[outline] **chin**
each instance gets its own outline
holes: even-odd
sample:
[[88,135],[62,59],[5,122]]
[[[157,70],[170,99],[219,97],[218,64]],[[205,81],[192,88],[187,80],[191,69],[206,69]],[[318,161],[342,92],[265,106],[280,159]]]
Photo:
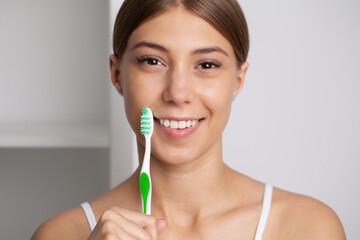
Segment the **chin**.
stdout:
[[190,163],[194,161],[198,158],[195,150],[191,149],[180,149],[163,151],[166,149],[161,149],[161,152],[153,152],[153,154],[158,160],[164,164],[173,165],[181,165]]

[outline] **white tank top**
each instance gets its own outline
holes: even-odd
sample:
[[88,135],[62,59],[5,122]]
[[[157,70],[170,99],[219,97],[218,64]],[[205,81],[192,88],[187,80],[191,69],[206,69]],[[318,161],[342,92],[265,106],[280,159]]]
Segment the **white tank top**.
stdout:
[[[272,198],[272,194],[273,186],[269,184],[265,184],[265,189],[263,199],[263,203],[262,210],[258,224],[254,240],[262,240],[263,233],[265,229],[266,224],[270,210]],[[90,205],[88,202],[85,202],[81,204],[81,206],[85,214],[92,232],[96,225],[96,220],[94,214]]]

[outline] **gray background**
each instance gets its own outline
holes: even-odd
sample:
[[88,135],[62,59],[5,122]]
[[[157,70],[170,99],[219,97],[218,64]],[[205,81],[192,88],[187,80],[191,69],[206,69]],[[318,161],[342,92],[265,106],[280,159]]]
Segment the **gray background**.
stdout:
[[283,0],[269,1],[240,1],[247,17],[251,36],[250,65],[244,89],[234,103],[232,115],[224,135],[224,159],[233,167],[246,174],[284,189],[312,196],[331,206],[338,214],[343,223],[348,239],[360,239],[359,223],[356,219],[360,214],[360,180],[359,176],[360,144],[360,79],[359,75],[360,57],[360,1],[343,0],[287,1]]
[[[360,117],[359,96],[360,84],[358,70],[360,63],[360,2],[354,0],[314,1],[256,0],[252,1],[240,1],[248,21],[251,39],[249,60],[250,65],[244,89],[234,102],[232,114],[224,134],[224,159],[233,168],[250,176],[284,189],[312,196],[331,206],[338,214],[343,223],[348,239],[360,239],[360,233],[355,216],[359,216],[360,188],[359,169]],[[136,154],[129,143],[132,136],[121,110],[121,98],[110,86],[107,57],[109,52],[111,23],[120,1],[80,0],[76,1],[42,0],[0,0],[0,136],[2,123],[13,122],[84,122],[109,124],[111,143],[109,148],[0,148],[0,239],[28,239],[39,224],[56,213],[76,206],[83,201],[90,200],[103,193],[128,176],[137,165]],[[131,161],[119,161],[123,155],[132,157]]]
[[58,134],[62,137],[61,129],[68,125],[72,130],[74,126],[92,125],[109,126],[109,79],[108,75],[109,35],[109,1],[84,0],[0,0],[0,139],[5,140],[9,124],[25,131],[33,132],[33,126],[39,129],[43,126],[50,131],[51,126],[61,126],[60,130],[54,130],[55,135],[45,135],[45,139],[39,134],[40,144],[34,147],[21,145],[9,147],[2,140],[0,146],[0,239],[12,239],[16,240],[29,239],[40,224],[50,217],[68,209],[73,208],[85,201],[89,201],[106,192],[110,186],[110,155],[108,147],[80,147],[58,141],[61,145],[49,147],[47,141],[52,141]]
[[108,151],[95,149],[16,149],[0,149],[0,239],[29,239],[37,227],[43,222],[50,217],[68,209],[76,207],[82,202],[91,200],[100,195],[105,193],[109,186],[108,178],[109,170]]

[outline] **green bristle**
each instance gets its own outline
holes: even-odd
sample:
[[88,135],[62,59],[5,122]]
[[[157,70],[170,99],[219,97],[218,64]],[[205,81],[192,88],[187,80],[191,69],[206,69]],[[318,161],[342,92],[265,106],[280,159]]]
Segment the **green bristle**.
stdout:
[[142,111],[141,122],[140,131],[141,129],[141,134],[146,135],[151,134],[151,132],[153,125],[153,118],[151,110],[147,109],[148,108],[143,108]]
[[146,115],[151,114],[148,108],[143,108],[142,111],[142,115]]

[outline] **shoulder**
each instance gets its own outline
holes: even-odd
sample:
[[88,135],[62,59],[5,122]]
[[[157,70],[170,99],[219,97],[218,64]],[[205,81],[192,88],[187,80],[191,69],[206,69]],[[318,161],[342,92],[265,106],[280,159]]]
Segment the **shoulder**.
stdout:
[[[90,236],[90,227],[88,221],[84,212],[80,205],[79,206],[61,213],[51,218],[42,224],[35,232],[31,239],[32,240],[48,240],[67,239],[71,240],[86,239]],[[127,181],[126,181],[123,183],[94,200],[90,202],[91,208],[95,216],[96,220],[98,220],[105,210],[114,206],[119,206],[128,209],[132,209],[132,206],[128,204],[136,201],[128,201],[131,196],[134,195],[134,199],[138,198],[135,192],[131,195],[129,189],[135,189],[128,186]],[[128,196],[125,198],[120,196]],[[120,203],[117,199],[121,199]]]
[[80,206],[79,207],[66,211],[55,216],[51,218],[42,224],[35,232],[31,239],[34,240],[43,240],[72,239],[86,239],[90,233],[90,229],[89,227],[84,213]]
[[340,240],[345,239],[344,231],[341,223],[335,212],[327,205],[313,198],[306,196],[289,192],[275,188],[274,187],[272,208],[270,213],[269,222],[269,227],[277,230],[273,232],[277,239],[313,239],[320,240],[324,239],[329,240]]

